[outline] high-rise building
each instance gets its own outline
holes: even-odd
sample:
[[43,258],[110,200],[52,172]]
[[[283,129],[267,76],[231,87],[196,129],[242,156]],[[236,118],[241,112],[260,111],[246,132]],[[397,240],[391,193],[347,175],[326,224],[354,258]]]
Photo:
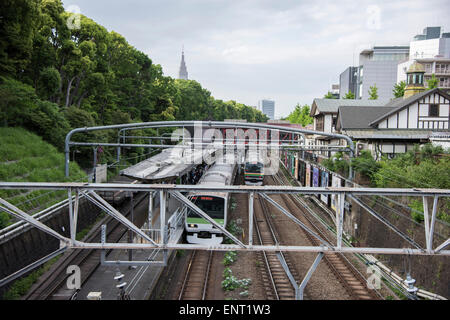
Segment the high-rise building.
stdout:
[[259,102],[259,107],[262,112],[263,113],[267,116],[268,116],[270,120],[274,120],[275,114],[275,101],[266,99],[264,99]]
[[344,72],[340,74],[339,93],[339,98],[342,99],[350,92],[352,92],[356,98],[357,88],[357,83],[358,67],[348,67]]
[[357,77],[357,90],[356,99],[368,99],[370,96],[369,91],[371,86],[376,86],[378,90],[378,99],[388,99],[393,98],[393,88],[397,81],[398,64],[409,59],[410,46],[378,46],[371,49],[364,50],[360,53],[359,60],[359,67]]
[[188,79],[188,74],[186,65],[184,55],[184,48],[182,51],[182,57],[180,66],[179,71],[179,79],[189,80]]

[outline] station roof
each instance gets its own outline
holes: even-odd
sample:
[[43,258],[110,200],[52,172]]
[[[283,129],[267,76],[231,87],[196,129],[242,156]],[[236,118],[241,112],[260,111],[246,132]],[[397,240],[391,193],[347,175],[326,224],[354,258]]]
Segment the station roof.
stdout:
[[370,123],[377,118],[395,109],[395,107],[380,107],[372,108],[368,107],[352,106],[340,106],[339,109],[337,125],[337,129],[347,130],[352,129],[372,129]]
[[203,162],[204,156],[211,154],[215,150],[209,149],[199,153],[189,148],[175,147],[171,148],[163,149],[162,152],[137,164],[125,169],[120,172],[121,175],[147,182],[165,180],[181,176],[192,170],[193,167]]
[[337,113],[340,106],[348,106],[371,107],[378,107],[385,106],[390,100],[372,100],[350,99],[327,99],[323,98],[321,99],[314,99],[311,110],[310,116],[314,116],[317,109],[319,113]]

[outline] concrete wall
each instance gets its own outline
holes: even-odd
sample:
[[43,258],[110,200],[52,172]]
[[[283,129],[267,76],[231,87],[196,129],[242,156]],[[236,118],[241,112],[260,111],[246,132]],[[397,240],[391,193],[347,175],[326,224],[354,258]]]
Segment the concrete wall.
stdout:
[[[53,252],[59,248],[59,240],[38,229],[29,227],[23,230],[6,239],[3,239],[0,243],[0,278],[3,278],[21,269],[35,261]],[[98,207],[84,199],[80,199],[79,213],[77,231],[79,232],[94,223],[101,211]],[[66,237],[70,237],[69,218],[69,211],[67,206],[66,206],[47,219],[41,220],[43,223]],[[4,287],[0,288],[0,300],[7,289],[8,285]]]
[[[399,248],[410,247],[412,246],[371,215],[356,203],[352,201],[352,206],[351,213],[345,216],[344,226],[344,230],[355,238],[360,246],[372,247],[394,247]],[[423,257],[415,256],[410,258],[411,264],[411,275],[416,281],[415,285],[449,298],[450,296],[450,288],[448,285],[450,265],[450,259],[441,256],[431,257],[425,256]],[[405,211],[399,206],[390,207],[389,210],[382,206],[374,203],[368,203],[376,212],[385,218],[399,229],[406,233],[418,243],[423,246],[425,242],[425,233],[423,223],[416,223],[405,217],[410,217],[410,213]],[[409,269],[409,258],[402,255],[379,255],[378,259],[391,268],[401,277],[406,278],[405,267],[405,261]],[[435,227],[434,247],[443,242],[448,234],[448,226],[438,221]],[[391,209],[399,210],[404,216],[396,214]],[[363,201],[367,203],[367,198]]]

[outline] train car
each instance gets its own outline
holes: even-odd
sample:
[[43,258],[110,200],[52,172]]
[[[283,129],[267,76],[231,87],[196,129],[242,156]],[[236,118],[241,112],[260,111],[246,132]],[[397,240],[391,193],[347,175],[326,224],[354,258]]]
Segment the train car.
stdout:
[[261,186],[263,185],[264,175],[264,164],[260,154],[258,151],[249,150],[247,153],[247,156],[244,168],[244,180],[246,185]]
[[[213,245],[222,243],[224,238],[223,233],[205,219],[198,215],[195,211],[188,209],[185,221],[186,239],[187,243],[198,244]],[[227,218],[230,206],[230,195],[226,192],[199,192],[191,193],[187,196],[191,201],[216,222],[225,228],[227,222]],[[202,177],[198,184],[204,186],[225,186],[233,184],[236,173],[236,164],[220,164],[216,163],[209,168]]]

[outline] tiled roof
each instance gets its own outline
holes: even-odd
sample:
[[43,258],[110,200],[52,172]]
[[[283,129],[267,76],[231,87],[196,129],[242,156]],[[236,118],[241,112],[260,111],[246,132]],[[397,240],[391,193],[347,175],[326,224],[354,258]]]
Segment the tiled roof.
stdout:
[[393,110],[395,107],[371,107],[349,106],[340,106],[339,109],[339,120],[341,129],[345,130],[352,129],[371,129],[370,123],[375,119]]
[[315,104],[318,109],[320,113],[337,113],[340,106],[350,106],[371,107],[376,107],[385,106],[390,100],[371,100],[349,99],[327,99],[323,98],[321,99],[314,99],[313,104]]

